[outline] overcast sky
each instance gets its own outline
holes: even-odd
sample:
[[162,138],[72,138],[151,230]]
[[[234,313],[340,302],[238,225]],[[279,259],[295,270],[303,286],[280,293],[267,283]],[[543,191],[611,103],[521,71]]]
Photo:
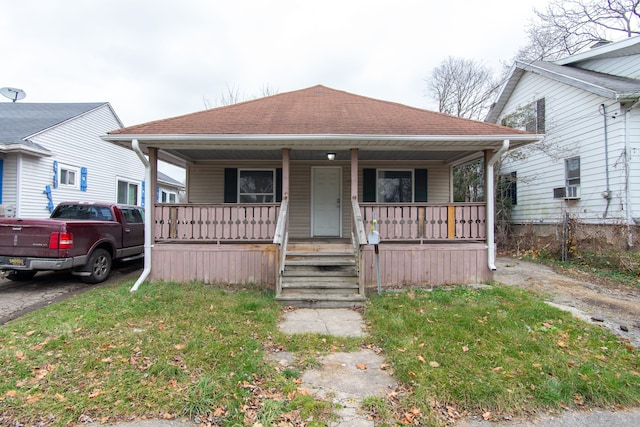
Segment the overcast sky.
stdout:
[[425,95],[425,78],[448,56],[473,59],[497,71],[526,43],[525,28],[534,16],[533,7],[543,9],[548,0],[317,0],[0,0],[0,50],[1,54],[0,85],[23,89],[27,95],[23,102],[110,102],[125,126],[189,113],[221,105],[221,97],[232,87],[245,99],[261,96],[265,89],[281,93],[321,84],[338,90],[433,110],[436,104]]

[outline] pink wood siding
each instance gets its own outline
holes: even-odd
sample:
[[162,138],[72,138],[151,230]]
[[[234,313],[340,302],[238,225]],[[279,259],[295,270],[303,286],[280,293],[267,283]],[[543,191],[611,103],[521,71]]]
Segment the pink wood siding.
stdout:
[[207,283],[218,282],[234,284],[253,283],[274,285],[276,277],[276,245],[268,244],[167,244],[156,244],[153,248],[151,280],[159,280],[181,282],[200,281]]
[[[383,286],[418,285],[430,285],[482,283],[493,279],[493,272],[487,267],[487,249],[485,245],[480,243],[441,243],[417,245],[395,243],[386,245],[382,242],[379,246],[379,254],[381,282]],[[364,276],[365,286],[370,287],[377,286],[376,260],[373,245],[366,245],[364,251],[364,264],[361,268],[361,272]]]
[[[217,282],[236,284],[256,283],[274,286],[277,278],[276,246],[271,244],[209,244],[161,243],[154,246],[153,250],[151,279],[180,282],[201,281],[206,283]],[[381,281],[384,286],[436,286],[446,284],[460,284],[481,283],[493,279],[493,273],[487,268],[487,250],[485,244],[475,243],[441,243],[417,245],[393,243],[379,246]],[[375,256],[373,246],[367,245],[364,250],[361,272],[367,287],[377,287]]]

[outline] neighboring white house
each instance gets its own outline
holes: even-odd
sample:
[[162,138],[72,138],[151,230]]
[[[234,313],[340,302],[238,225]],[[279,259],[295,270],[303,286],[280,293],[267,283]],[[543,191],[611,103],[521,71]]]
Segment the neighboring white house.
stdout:
[[500,173],[512,179],[510,194],[514,204],[512,214],[514,224],[534,224],[540,233],[551,230],[567,217],[582,223],[633,226],[640,222],[640,37],[635,37],[608,44],[553,62],[536,61],[529,63],[517,61],[485,121],[526,129],[547,136],[540,142],[515,151],[521,158],[509,156],[504,163]]
[[36,218],[47,217],[54,206],[61,201],[67,200],[115,202],[144,205],[144,168],[136,154],[131,151],[102,140],[101,136],[112,130],[123,128],[122,124],[109,103],[44,103],[2,102],[0,106],[0,196],[0,215]]
[[157,173],[157,194],[156,201],[160,203],[179,203],[183,202],[185,192],[185,188],[184,184],[165,174],[159,171]]

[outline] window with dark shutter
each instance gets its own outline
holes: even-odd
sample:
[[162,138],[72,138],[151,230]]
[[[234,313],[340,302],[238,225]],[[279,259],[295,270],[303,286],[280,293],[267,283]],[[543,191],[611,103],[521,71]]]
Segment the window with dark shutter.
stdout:
[[224,173],[224,203],[237,203],[238,179],[238,174],[236,168],[225,168]]

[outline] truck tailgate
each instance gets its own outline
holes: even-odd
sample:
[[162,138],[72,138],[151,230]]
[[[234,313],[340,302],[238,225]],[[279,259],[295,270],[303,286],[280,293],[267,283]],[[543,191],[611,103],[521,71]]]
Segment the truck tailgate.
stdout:
[[12,219],[6,218],[0,225],[0,255],[16,257],[58,257],[58,249],[49,249],[49,241],[52,232],[61,232],[64,228],[64,223],[55,220],[43,219],[30,219],[26,220]]

